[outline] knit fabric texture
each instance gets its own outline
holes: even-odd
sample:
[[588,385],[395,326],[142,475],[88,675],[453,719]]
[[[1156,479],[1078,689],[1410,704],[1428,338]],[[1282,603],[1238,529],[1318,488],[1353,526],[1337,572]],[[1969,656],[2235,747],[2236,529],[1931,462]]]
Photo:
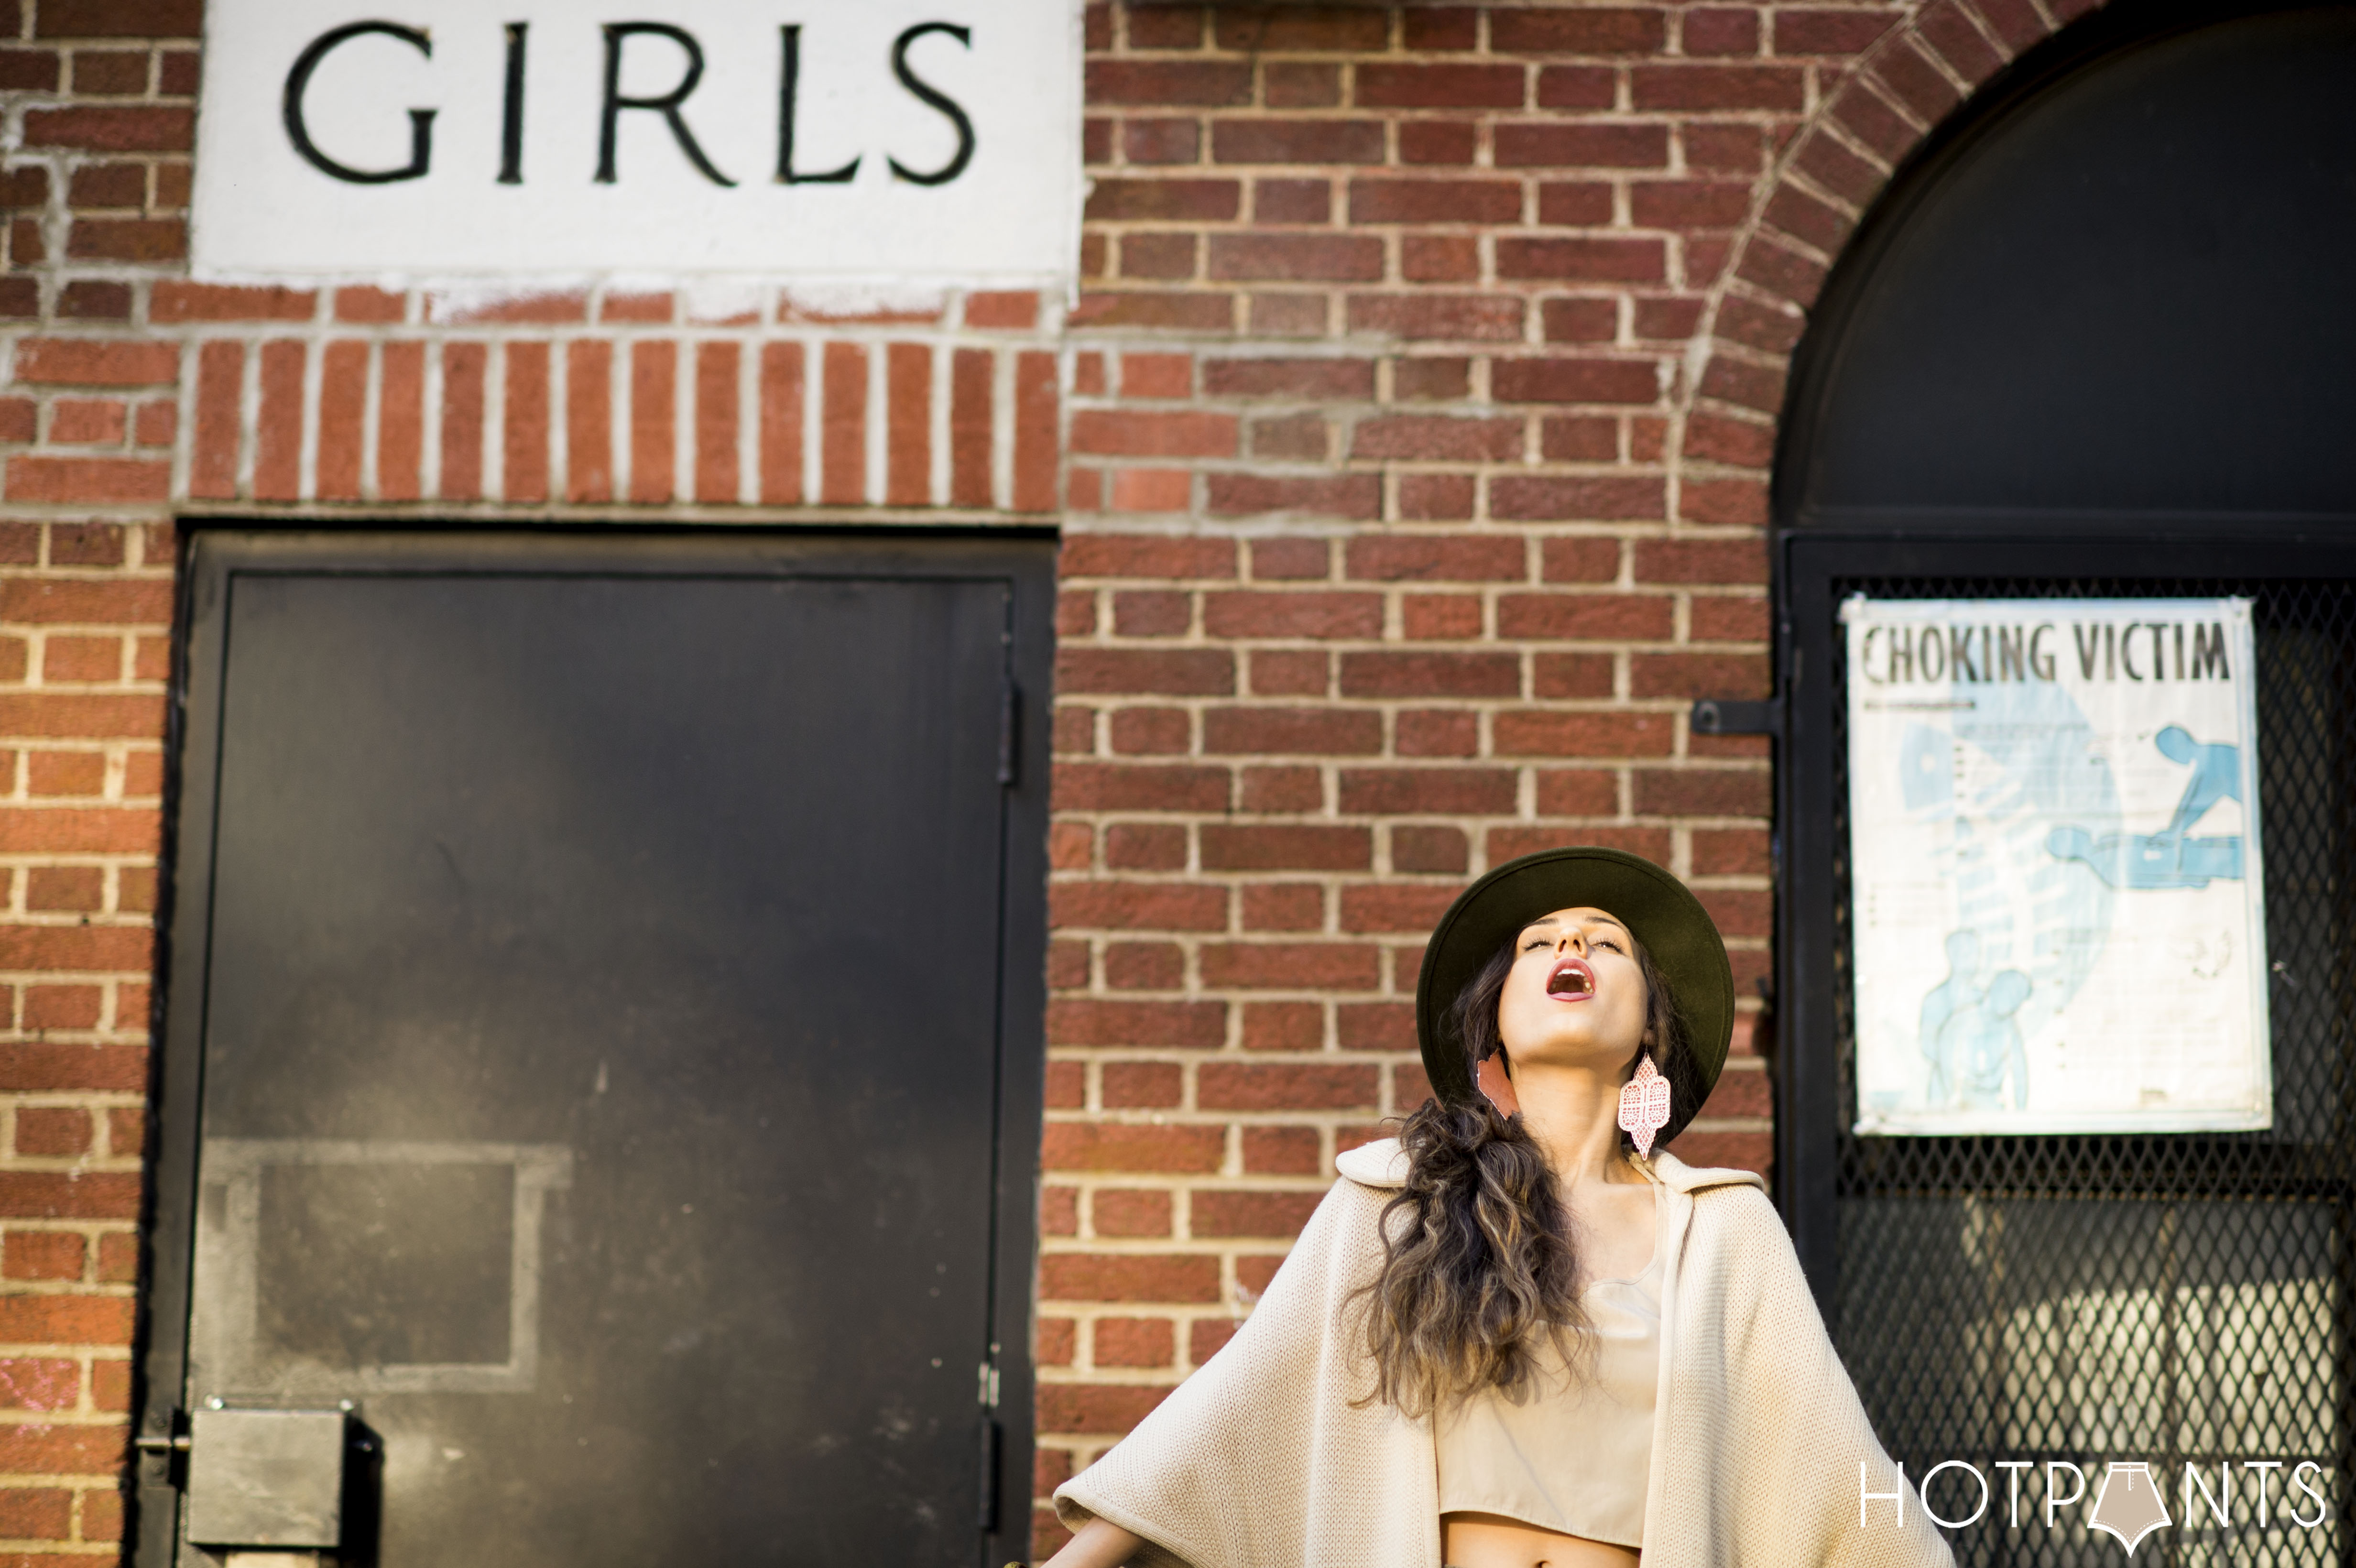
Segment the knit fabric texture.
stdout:
[[[1148,1542],[1131,1560],[1143,1568],[1441,1568],[1436,1457],[1430,1425],[1367,1400],[1373,1381],[1359,1291],[1381,1265],[1380,1211],[1405,1179],[1406,1157],[1393,1139],[1344,1154],[1335,1183],[1237,1336],[1097,1463],[1056,1490],[1055,1509],[1069,1529],[1102,1516]],[[1643,1553],[1645,1568],[1949,1568],[1953,1556],[1879,1444],[1826,1330],[1784,1229],[1752,1173],[1689,1168],[1664,1151],[1650,1165],[1671,1192],[1662,1307],[1665,1330]],[[1902,1505],[1876,1501],[1860,1525],[1859,1490],[1902,1492]]]

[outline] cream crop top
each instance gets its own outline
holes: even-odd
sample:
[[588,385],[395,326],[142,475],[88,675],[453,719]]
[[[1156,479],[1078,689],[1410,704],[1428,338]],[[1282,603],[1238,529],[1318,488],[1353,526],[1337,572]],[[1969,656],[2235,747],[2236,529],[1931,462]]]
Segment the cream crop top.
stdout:
[[1665,1187],[1654,1179],[1656,1243],[1651,1261],[1634,1279],[1594,1279],[1582,1296],[1598,1349],[1591,1379],[1574,1382],[1550,1347],[1541,1351],[1541,1380],[1517,1402],[1494,1388],[1443,1408],[1436,1424],[1440,1511],[1494,1514],[1552,1531],[1641,1549],[1661,1352],[1661,1287],[1669,1221]]

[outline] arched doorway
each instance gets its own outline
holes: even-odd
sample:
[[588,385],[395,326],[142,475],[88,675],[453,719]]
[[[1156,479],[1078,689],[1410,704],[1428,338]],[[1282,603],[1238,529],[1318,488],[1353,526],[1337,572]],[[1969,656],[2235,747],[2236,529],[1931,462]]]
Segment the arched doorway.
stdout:
[[[2026,57],[1923,148],[1871,214],[1831,282],[1795,360],[1776,473],[1778,655],[1787,716],[1780,777],[1778,1189],[1837,1339],[1882,1435],[1915,1476],[1948,1458],[1973,1462],[1996,1483],[1995,1522],[1955,1532],[1963,1563],[2077,1563],[2112,1550],[2078,1531],[2005,1529],[2002,1461],[2064,1462],[2149,1461],[2178,1524],[2155,1541],[2159,1563],[2343,1561],[2343,1525],[2284,1526],[2278,1501],[2261,1556],[2248,1472],[2228,1531],[2179,1510],[2182,1467],[2314,1459],[2346,1499],[2356,1328],[2356,392],[2346,354],[2355,337],[2356,12],[2122,5]],[[1839,605],[1855,593],[1883,601],[2248,597],[2255,627],[2257,774],[2274,1113],[2263,1131],[1919,1136],[1858,1134],[1847,691]],[[1975,1500],[1969,1478],[1933,1503],[1960,1517]]]

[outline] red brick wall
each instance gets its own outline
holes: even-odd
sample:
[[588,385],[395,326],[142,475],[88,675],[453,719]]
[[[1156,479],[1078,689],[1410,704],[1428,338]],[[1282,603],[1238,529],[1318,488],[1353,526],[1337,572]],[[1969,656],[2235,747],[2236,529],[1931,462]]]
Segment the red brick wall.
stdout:
[[0,864],[6,891],[0,915],[0,1552],[25,1564],[112,1557],[121,1531],[120,1470],[129,1392],[163,730],[173,587],[169,481],[177,429],[177,350],[128,331],[138,304],[137,277],[183,253],[195,73],[194,10],[131,0],[50,0],[40,9],[0,3],[0,71],[11,151],[0,164],[8,219],[0,306],[12,382],[0,396]]
[[[1768,970],[1770,772],[1763,741],[1692,735],[1691,699],[1766,692],[1765,492],[1785,361],[1831,260],[1900,156],[2005,60],[2087,5],[1941,0],[1933,5],[1090,6],[1087,27],[1089,206],[1071,366],[1041,1335],[1040,1552],[1061,1541],[1044,1499],[1231,1333],[1330,1178],[1332,1157],[1423,1097],[1408,1013],[1423,933],[1467,876],[1528,848],[1578,840],[1629,847],[1687,876],[1722,926],[1746,999]],[[1770,1097],[1745,1019],[1725,1077],[1677,1150],[1690,1160],[1765,1165]]]
[[[1760,741],[1693,737],[1683,716],[1693,696],[1757,694],[1764,683],[1763,494],[1784,362],[1827,265],[1892,166],[1971,87],[2087,1],[1305,9],[1151,4],[1087,10],[1090,209],[1078,301],[985,293],[846,321],[776,292],[721,304],[668,293],[519,296],[192,287],[184,262],[200,0],[0,0],[0,188],[9,208],[0,297],[0,1558],[30,1565],[113,1554],[131,1334],[175,518],[206,513],[323,518],[1015,519],[1059,511],[1066,533],[1041,1332],[1041,1499],[1224,1340],[1329,1179],[1331,1157],[1422,1095],[1407,1016],[1421,933],[1465,876],[1524,848],[1577,839],[1626,844],[1689,875],[1726,927],[1746,991],[1768,961],[1767,757]],[[1746,1029],[1719,1093],[1680,1147],[1690,1158],[1763,1162],[1768,1101]]]

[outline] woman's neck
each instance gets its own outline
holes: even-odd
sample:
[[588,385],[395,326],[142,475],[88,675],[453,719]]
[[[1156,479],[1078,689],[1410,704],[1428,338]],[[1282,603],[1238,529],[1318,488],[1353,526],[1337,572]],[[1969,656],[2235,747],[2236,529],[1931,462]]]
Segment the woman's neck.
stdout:
[[1514,1077],[1514,1087],[1526,1127],[1545,1156],[1566,1196],[1589,1184],[1641,1180],[1622,1155],[1617,1121],[1620,1083],[1605,1075],[1583,1069],[1542,1067],[1531,1063]]

